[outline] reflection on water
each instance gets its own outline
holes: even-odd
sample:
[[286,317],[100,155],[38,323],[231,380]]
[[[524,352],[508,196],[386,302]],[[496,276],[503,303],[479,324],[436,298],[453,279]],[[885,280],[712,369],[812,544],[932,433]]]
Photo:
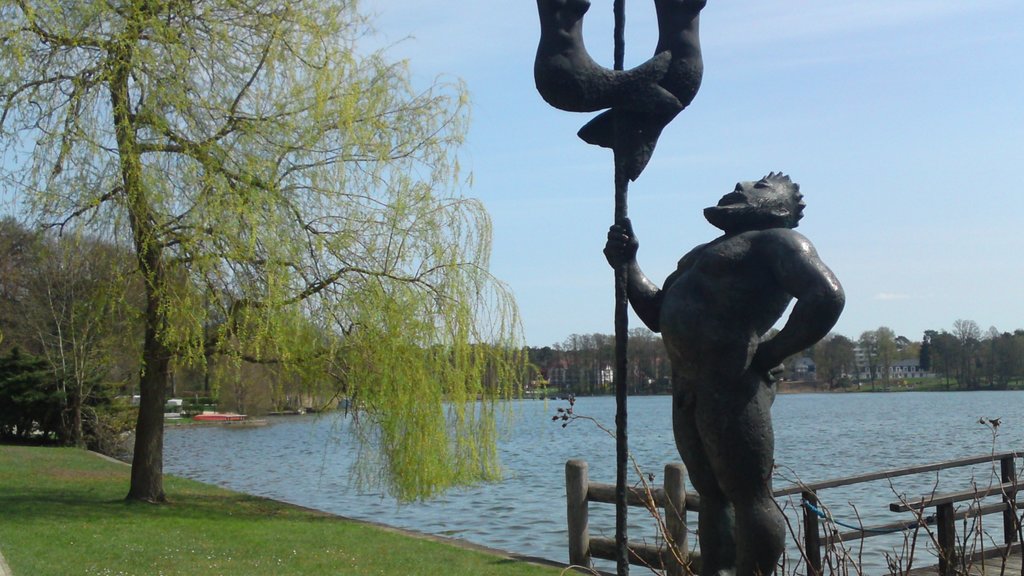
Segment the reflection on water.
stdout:
[[[342,414],[272,419],[269,427],[243,429],[219,428],[169,429],[165,441],[166,472],[346,516],[470,541],[523,554],[567,562],[564,480],[564,462],[577,457],[589,462],[591,481],[614,482],[614,440],[591,422],[579,420],[565,428],[550,419],[561,401],[515,400],[511,425],[500,449],[505,475],[503,482],[452,491],[433,501],[401,505],[381,494],[358,493],[348,480],[355,449]],[[795,478],[809,482],[1022,447],[1024,394],[1013,392],[783,395],[775,403],[776,460],[781,472],[776,488]],[[820,496],[836,518],[856,524],[858,515],[867,524],[900,520],[887,506],[901,495],[914,496],[931,492],[937,477],[927,475],[826,491]],[[643,471],[654,473],[658,484],[664,464],[678,459],[672,438],[668,397],[635,397],[629,403],[629,439],[631,451]],[[900,545],[903,539],[881,537],[865,540],[863,559],[868,575],[884,572],[883,551]],[[614,397],[578,398],[576,413],[592,417],[607,427],[614,427]],[[591,536],[614,536],[614,510],[610,504],[591,506]],[[987,469],[977,467],[954,476],[945,472],[940,481],[951,490],[963,489],[973,473],[980,485],[988,482]],[[630,539],[654,538],[654,531],[641,509],[631,509]],[[979,417],[1001,417],[1003,423],[995,440],[989,428],[978,423]]]

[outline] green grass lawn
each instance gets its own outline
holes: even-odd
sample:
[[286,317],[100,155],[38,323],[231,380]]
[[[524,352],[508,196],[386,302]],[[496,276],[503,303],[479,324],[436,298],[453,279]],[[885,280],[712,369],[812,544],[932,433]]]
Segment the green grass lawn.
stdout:
[[124,502],[129,482],[129,467],[75,449],[0,446],[0,549],[15,576],[121,575],[125,576],[216,575],[431,575],[553,576],[562,570],[466,549],[425,538],[418,538],[317,512],[169,476],[164,478],[169,504],[157,505]]

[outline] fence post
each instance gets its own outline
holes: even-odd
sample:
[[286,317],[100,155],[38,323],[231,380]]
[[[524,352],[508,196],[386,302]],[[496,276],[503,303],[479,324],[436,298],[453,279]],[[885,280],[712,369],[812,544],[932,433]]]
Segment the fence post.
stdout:
[[685,468],[682,463],[670,463],[665,466],[664,490],[666,495],[666,502],[664,512],[666,532],[666,540],[671,540],[676,549],[676,555],[669,549],[664,558],[666,576],[682,576],[686,573],[683,565],[680,560],[685,563],[689,560],[687,527],[686,518],[686,507]]
[[937,541],[939,548],[939,576],[954,576],[957,564],[956,553],[956,540],[954,507],[952,503],[947,503],[936,506]]
[[[819,516],[807,506],[802,506],[803,510],[804,538],[804,553],[808,563],[809,573],[813,576],[822,575],[821,545],[819,527]],[[818,507],[819,502],[814,491],[803,491],[801,497],[808,504]]]
[[589,568],[591,564],[588,521],[589,509],[587,497],[589,480],[588,475],[588,465],[585,461],[578,459],[568,460],[565,467],[566,483],[569,560],[570,564]]
[[[1016,490],[1014,487],[1008,494],[1004,494],[1003,498],[1003,502],[1007,503],[1007,510],[1004,510],[1003,515],[1004,543],[1011,544],[1018,541],[1018,518],[1016,510]],[[1002,458],[1000,462],[1001,474],[1001,480],[1004,484],[1010,482],[1016,484],[1017,478],[1015,467],[1015,455],[1009,455]]]

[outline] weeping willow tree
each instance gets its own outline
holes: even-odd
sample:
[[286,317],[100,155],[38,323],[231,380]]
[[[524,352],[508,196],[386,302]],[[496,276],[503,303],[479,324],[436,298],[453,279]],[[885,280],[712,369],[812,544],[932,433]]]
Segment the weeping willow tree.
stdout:
[[390,62],[383,52],[360,52],[357,45],[370,28],[352,0],[108,0],[102,3],[61,0],[0,0],[0,134],[5,154],[2,182],[44,226],[106,234],[131,248],[144,288],[141,394],[129,499],[162,502],[163,406],[171,362],[201,363],[218,354],[239,362],[267,362],[314,377],[357,401],[362,410],[360,437],[373,444],[383,482],[402,498],[418,498],[453,484],[491,477],[496,473],[494,399],[513,393],[518,335],[514,303],[502,285],[488,274],[490,224],[480,203],[461,196],[456,152],[467,123],[467,100],[460,84],[438,81],[422,90],[412,85],[405,63]]

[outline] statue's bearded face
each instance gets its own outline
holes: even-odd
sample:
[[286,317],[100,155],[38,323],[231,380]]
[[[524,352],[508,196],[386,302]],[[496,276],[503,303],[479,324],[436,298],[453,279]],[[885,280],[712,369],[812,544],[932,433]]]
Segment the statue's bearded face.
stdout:
[[706,219],[713,225],[728,233],[771,228],[796,228],[805,206],[799,191],[799,186],[781,174],[772,173],[760,180],[737,183],[733,191],[723,196],[716,206],[706,208],[704,212]]

